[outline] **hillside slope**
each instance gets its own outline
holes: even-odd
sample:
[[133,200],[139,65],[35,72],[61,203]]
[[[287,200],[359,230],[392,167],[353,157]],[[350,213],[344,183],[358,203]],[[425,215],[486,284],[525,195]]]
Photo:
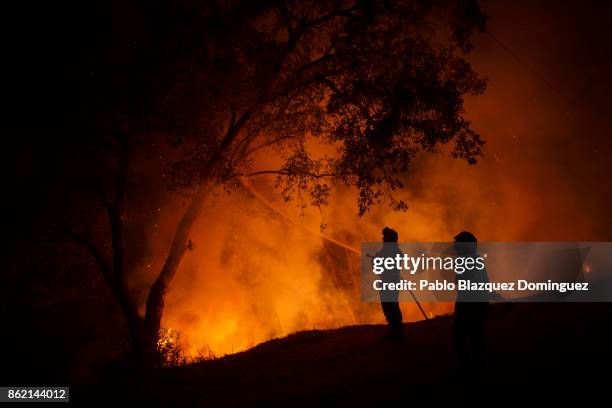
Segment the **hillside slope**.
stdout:
[[[351,326],[334,330],[301,332],[266,342],[244,352],[184,367],[160,370],[148,374],[118,373],[98,384],[74,391],[75,399],[88,400],[104,385],[108,398],[135,399],[147,402],[197,403],[201,406],[228,406],[246,404],[312,403],[329,402],[359,403],[410,400],[407,392],[419,384],[446,385],[481,382],[483,386],[504,387],[510,384],[539,384],[546,382],[575,384],[589,381],[590,385],[606,380],[599,372],[610,367],[612,338],[610,330],[612,320],[611,307],[607,304],[497,304],[492,306],[488,326],[489,353],[487,373],[481,379],[465,378],[469,374],[457,372],[450,344],[452,329],[452,316],[439,317],[431,321],[442,340],[435,333],[428,322],[419,322],[405,325],[407,336],[405,341],[397,343],[381,341],[386,329],[380,325]],[[431,397],[443,398],[443,393]]]

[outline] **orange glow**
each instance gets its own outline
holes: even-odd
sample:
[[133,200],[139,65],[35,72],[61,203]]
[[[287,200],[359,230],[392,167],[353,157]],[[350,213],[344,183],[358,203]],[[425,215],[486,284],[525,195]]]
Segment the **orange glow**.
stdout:
[[[441,238],[450,234],[415,211],[410,214],[393,214],[383,207],[362,219],[356,217],[352,194],[343,190],[323,213],[329,227],[323,235],[320,231],[321,215],[316,208],[308,208],[302,216],[295,203],[283,203],[271,186],[271,180],[252,180],[252,189],[258,196],[242,189],[230,195],[219,195],[205,207],[192,233],[195,249],[187,252],[168,294],[163,325],[178,332],[187,357],[194,358],[216,356],[241,351],[266,340],[302,330],[325,329],[357,324],[385,323],[379,304],[361,303],[359,292],[360,242],[380,240],[380,229],[385,225],[394,225],[401,231],[412,231],[403,239],[409,240],[421,233],[424,239]],[[152,268],[142,268],[143,275],[155,270],[162,261],[162,254],[180,204],[173,202],[161,209],[157,230],[161,231],[154,245]],[[402,306],[405,322],[424,318],[414,304],[407,303]],[[451,311],[449,304],[429,305],[423,306],[430,317]],[[162,336],[164,344],[175,340]],[[166,212],[174,217],[163,217]]]
[[[310,207],[302,214],[295,202],[284,203],[272,186],[274,179],[263,177],[249,180],[258,197],[238,188],[230,195],[220,192],[205,206],[190,236],[196,247],[186,253],[178,273],[170,286],[162,326],[177,329],[190,356],[217,356],[246,349],[266,340],[301,330],[323,329],[356,324],[385,323],[379,304],[365,304],[359,301],[359,256],[349,248],[359,249],[361,242],[379,241],[382,227],[389,226],[399,231],[402,242],[449,241],[460,230],[472,230],[480,241],[573,241],[606,239],[608,230],[595,214],[608,214],[596,195],[588,194],[606,183],[597,160],[584,160],[589,146],[576,137],[579,133],[601,135],[601,124],[586,112],[560,117],[568,101],[581,87],[580,83],[567,83],[567,95],[554,94],[537,78],[517,64],[486,35],[478,40],[472,59],[475,69],[491,79],[486,94],[466,101],[467,116],[487,141],[484,158],[474,167],[450,158],[447,147],[435,154],[424,154],[412,163],[406,176],[407,189],[398,193],[410,206],[408,213],[394,213],[383,203],[361,218],[356,217],[354,192],[338,186],[323,211]],[[130,284],[146,295],[146,289],[161,266],[183,206],[179,198],[173,197],[160,205],[148,235],[146,262]],[[254,161],[259,167],[253,170],[278,168],[278,153],[271,151]],[[452,310],[452,304],[423,304],[427,316],[446,314]],[[402,307],[405,322],[419,320],[423,317],[414,304],[404,303]],[[500,37],[512,39],[514,24],[510,24],[507,31],[499,30]],[[542,62],[541,71],[550,71],[557,65],[553,54],[548,66]],[[323,234],[336,242],[328,240],[318,232],[322,220],[328,227]],[[520,52],[530,57],[529,48]]]

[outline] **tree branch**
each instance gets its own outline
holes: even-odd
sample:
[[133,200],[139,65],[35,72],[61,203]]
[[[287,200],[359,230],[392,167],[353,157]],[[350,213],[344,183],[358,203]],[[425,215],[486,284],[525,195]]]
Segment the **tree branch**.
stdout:
[[297,176],[306,176],[314,178],[323,178],[327,177],[334,178],[342,178],[336,174],[332,173],[323,173],[301,172],[291,172],[281,169],[276,170],[262,170],[238,175],[238,177],[254,177],[262,175],[274,174],[278,175]]
[[260,144],[250,149],[245,151],[243,154],[244,157],[248,157],[248,156],[256,151],[275,144],[283,140],[288,139],[293,137],[293,135],[291,134],[283,134],[285,135],[279,137]]
[[352,8],[347,10],[338,8],[326,14],[303,23],[302,25],[292,30],[288,40],[282,50],[281,50],[277,64],[277,70],[280,71],[286,57],[297,45],[302,36],[310,29],[333,19],[337,17],[346,17],[351,18],[356,16],[351,13]]
[[104,258],[95,245],[88,239],[78,234],[73,231],[68,231],[67,234],[72,240],[86,248],[92,256],[100,268],[105,279],[111,288],[114,288],[115,284],[110,265]]

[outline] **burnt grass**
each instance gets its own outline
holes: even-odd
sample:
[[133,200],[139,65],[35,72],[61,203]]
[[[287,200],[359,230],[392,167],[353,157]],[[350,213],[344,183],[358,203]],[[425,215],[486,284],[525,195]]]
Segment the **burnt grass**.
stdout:
[[420,396],[414,393],[424,385],[445,385],[426,397],[433,401],[450,397],[445,391],[448,387],[468,385],[470,389],[489,388],[508,388],[546,384],[572,387],[585,384],[594,388],[607,381],[612,355],[612,304],[551,303],[547,304],[496,304],[491,306],[487,329],[488,353],[486,369],[481,373],[465,372],[458,370],[451,345],[453,315],[443,316],[431,320],[405,324],[406,338],[403,342],[388,342],[381,339],[387,331],[384,325],[359,325],[330,330],[311,330],[268,341],[246,351],[216,359],[185,366],[143,372],[125,369],[108,370],[94,381],[72,388],[72,401],[133,400],[156,405],[232,406],[241,405],[318,405],[328,403],[357,404],[391,402],[407,402]]

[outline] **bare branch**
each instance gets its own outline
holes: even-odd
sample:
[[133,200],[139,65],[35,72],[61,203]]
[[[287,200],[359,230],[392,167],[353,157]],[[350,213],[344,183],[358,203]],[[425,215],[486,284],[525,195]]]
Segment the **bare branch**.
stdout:
[[302,23],[302,24],[293,31],[284,47],[280,53],[279,60],[277,63],[277,71],[281,68],[287,55],[295,48],[303,35],[310,29],[327,22],[337,17],[353,18],[355,15],[351,13],[351,9],[346,10],[339,8],[326,14]]
[[303,65],[297,69],[291,74],[291,78],[296,78],[304,72],[311,68],[315,67],[325,61],[329,60],[333,55],[331,52],[334,46],[335,46],[335,42],[331,42],[328,48],[325,53],[324,53],[319,57]]
[[[115,197],[116,201],[115,206],[122,207],[128,176],[129,168],[131,160],[131,154],[132,148],[129,140],[129,136],[125,135],[123,138],[119,137],[120,149],[117,156],[117,160],[119,169],[116,179],[116,188]],[[111,204],[106,203],[107,208],[110,208]]]
[[93,242],[83,236],[78,234],[73,231],[68,231],[67,234],[70,239],[86,248],[87,250],[92,256],[100,268],[105,279],[111,288],[114,287],[115,283],[112,273],[111,267],[104,257],[93,243]]
[[289,37],[293,36],[294,30],[294,28],[292,24],[292,20],[297,21],[293,15],[289,10],[287,6],[283,1],[279,2],[279,13],[281,17],[289,35]]
[[282,107],[278,109],[278,113],[262,123],[258,127],[247,133],[245,137],[237,143],[230,156],[230,163],[233,163],[235,157],[238,153],[238,151],[241,151],[240,158],[244,158],[248,156],[245,152],[253,141],[257,136],[259,134],[261,129],[267,127],[271,123],[276,120],[280,117],[285,113],[293,98],[289,96]]
[[284,135],[274,139],[272,139],[266,142],[264,142],[248,150],[244,151],[243,156],[247,157],[254,152],[269,146],[274,145],[281,141],[287,139],[289,139],[294,136],[291,134],[284,134]]
[[338,175],[333,173],[322,173],[302,172],[296,173],[290,172],[286,170],[279,169],[277,170],[263,170],[242,174],[237,177],[254,177],[256,176],[273,174],[277,175],[294,176],[305,176],[315,178],[327,178],[325,177],[334,178],[342,178]]

